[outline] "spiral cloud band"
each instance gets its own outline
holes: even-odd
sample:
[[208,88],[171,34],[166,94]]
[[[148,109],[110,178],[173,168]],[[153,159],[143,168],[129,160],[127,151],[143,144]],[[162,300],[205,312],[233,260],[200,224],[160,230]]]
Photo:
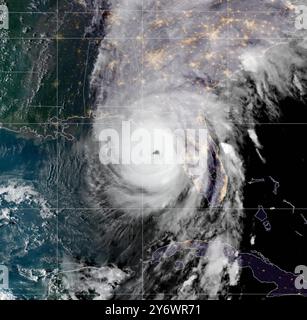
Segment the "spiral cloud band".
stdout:
[[[101,209],[102,243],[106,249],[109,263],[132,269],[129,279],[121,284],[117,292],[129,292],[129,297],[147,296],[161,298],[168,293],[175,299],[214,298],[227,292],[227,286],[237,284],[239,276],[238,262],[225,254],[225,244],[239,251],[243,227],[245,168],[242,149],[246,139],[261,154],[261,145],[255,131],[255,124],[261,119],[276,120],[279,114],[278,104],[281,99],[288,96],[303,99],[306,92],[306,78],[307,44],[305,37],[306,30],[296,28],[296,6],[289,1],[199,0],[190,1],[176,0],[109,0],[106,22],[106,35],[101,43],[91,79],[91,85],[96,102],[93,142],[88,142],[88,199]],[[178,275],[169,261],[160,261],[158,265],[150,264],[150,256],[157,248],[191,239],[208,242],[206,256],[197,258],[188,256]],[[165,157],[172,160],[173,150],[179,144],[184,152],[184,161],[164,161]],[[100,20],[96,15],[93,20],[93,28]],[[94,5],[98,7],[103,3],[97,0]]]

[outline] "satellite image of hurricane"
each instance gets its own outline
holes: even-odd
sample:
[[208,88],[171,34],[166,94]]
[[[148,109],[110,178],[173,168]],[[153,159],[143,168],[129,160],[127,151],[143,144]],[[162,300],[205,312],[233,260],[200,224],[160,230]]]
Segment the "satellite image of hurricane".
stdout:
[[307,153],[303,138],[307,131],[307,0],[0,0],[0,300],[234,300],[307,299],[307,201],[305,183],[307,179]]

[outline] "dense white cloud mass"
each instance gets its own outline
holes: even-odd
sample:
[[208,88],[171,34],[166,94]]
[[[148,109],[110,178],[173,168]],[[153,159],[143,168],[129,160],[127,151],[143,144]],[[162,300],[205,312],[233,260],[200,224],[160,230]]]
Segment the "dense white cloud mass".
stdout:
[[[191,165],[119,164],[102,165],[99,160],[97,143],[88,143],[89,163],[89,197],[96,207],[101,206],[102,242],[109,251],[112,262],[122,266],[135,266],[135,276],[122,290],[128,289],[136,296],[144,292],[161,298],[162,287],[177,298],[215,297],[227,289],[227,276],[231,285],[236,284],[239,269],[236,261],[229,258],[223,250],[225,242],[238,250],[242,233],[244,171],[244,161],[241,150],[243,136],[248,134],[257,149],[261,149],[254,127],[260,116],[274,119],[279,115],[278,102],[286,96],[291,96],[301,99],[306,91],[306,69],[307,45],[303,31],[295,30],[294,6],[288,1],[271,1],[235,0],[231,1],[197,0],[190,1],[166,0],[110,0],[109,4],[110,12],[107,20],[106,37],[101,43],[91,80],[91,84],[96,96],[96,107],[93,140],[97,142],[102,130],[107,128],[121,131],[121,121],[131,121],[134,129],[145,128],[150,132],[157,128],[169,131],[205,128],[209,132],[205,143],[194,142],[198,149],[205,149],[206,165],[201,167],[202,171],[195,177]],[[146,262],[153,250],[171,242],[185,241],[197,239],[209,242],[208,253],[193,266],[193,258],[187,256],[184,269],[179,274],[174,271],[173,262],[163,261],[156,267]],[[140,259],[143,263],[144,275],[141,271]]]

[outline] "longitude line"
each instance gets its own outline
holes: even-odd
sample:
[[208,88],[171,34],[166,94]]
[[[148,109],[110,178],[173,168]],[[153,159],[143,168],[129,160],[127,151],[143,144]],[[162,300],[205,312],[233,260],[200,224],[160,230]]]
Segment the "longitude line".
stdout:
[[[56,230],[57,238],[57,249],[56,247],[57,255],[57,270],[59,273],[59,133],[59,110],[57,107],[57,124],[56,128],[57,132],[57,177],[57,210],[56,214],[57,218],[57,228],[56,226],[57,232]],[[56,88],[57,88],[56,92],[56,96],[57,106],[59,105],[59,41],[58,37],[59,27],[59,0],[57,0],[56,6],[57,6],[56,10],[57,14],[57,27],[56,34],[57,32],[56,43]],[[56,298],[58,301],[59,297],[58,283],[56,285]]]
[[[145,37],[144,30],[144,0],[142,0],[141,23],[141,74],[142,72],[141,81],[141,108],[143,111],[144,97],[144,87],[143,89],[144,81],[144,41]],[[142,262],[141,266],[142,270],[141,269],[142,275],[142,300],[144,300],[144,185],[142,185],[141,201],[142,205],[142,213],[141,211],[142,219]]]

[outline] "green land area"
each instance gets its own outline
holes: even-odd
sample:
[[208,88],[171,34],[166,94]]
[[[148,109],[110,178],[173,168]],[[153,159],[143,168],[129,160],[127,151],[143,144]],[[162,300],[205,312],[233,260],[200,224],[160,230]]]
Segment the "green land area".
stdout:
[[[62,124],[73,122],[88,121],[92,107],[89,90],[90,75],[100,40],[89,35],[86,30],[91,24],[92,14],[83,12],[84,8],[75,1],[67,1],[45,0],[10,0],[7,4],[9,11],[9,30],[0,29],[0,119],[1,127],[17,131],[27,131],[53,137],[58,130],[63,131]],[[0,0],[0,5],[6,2]]]

